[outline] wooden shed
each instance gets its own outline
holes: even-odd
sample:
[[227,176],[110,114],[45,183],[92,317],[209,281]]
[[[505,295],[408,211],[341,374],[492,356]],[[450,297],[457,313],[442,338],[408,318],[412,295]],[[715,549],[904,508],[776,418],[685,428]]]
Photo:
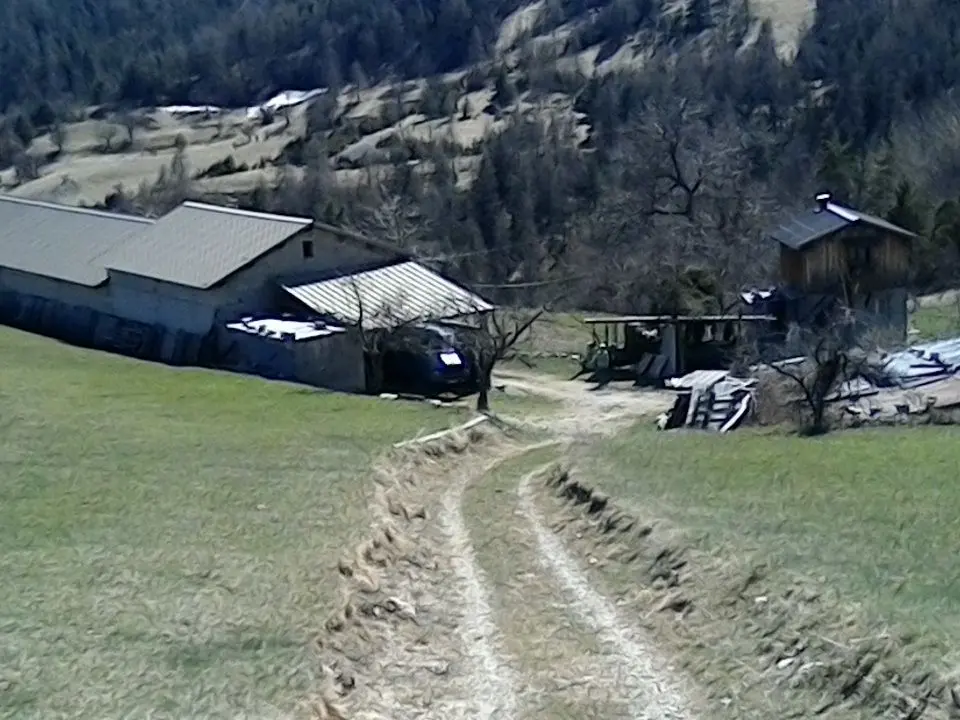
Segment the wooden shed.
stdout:
[[780,274],[784,284],[811,297],[833,296],[851,309],[865,311],[864,316],[906,335],[906,304],[911,266],[912,244],[916,236],[911,232],[880,218],[833,203],[829,194],[817,195],[815,207],[789,219],[774,230],[772,236],[780,245]]

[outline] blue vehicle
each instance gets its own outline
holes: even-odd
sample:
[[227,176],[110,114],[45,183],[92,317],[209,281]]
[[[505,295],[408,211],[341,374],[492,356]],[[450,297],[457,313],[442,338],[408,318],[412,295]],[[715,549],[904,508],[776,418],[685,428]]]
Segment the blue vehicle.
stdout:
[[459,397],[477,392],[479,388],[479,376],[472,350],[475,344],[470,336],[475,330],[467,326],[430,322],[425,322],[399,328],[391,334],[385,342],[383,354],[383,391],[435,397],[450,395]]

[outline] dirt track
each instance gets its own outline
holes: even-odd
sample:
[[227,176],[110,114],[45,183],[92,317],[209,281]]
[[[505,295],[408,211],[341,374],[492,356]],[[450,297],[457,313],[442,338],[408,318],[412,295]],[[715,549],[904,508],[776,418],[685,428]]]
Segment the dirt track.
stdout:
[[[342,717],[530,720],[557,718],[694,718],[685,680],[675,673],[644,631],[619,611],[615,602],[592,584],[586,571],[545,523],[525,473],[512,477],[505,468],[529,452],[587,441],[591,433],[612,431],[635,418],[662,410],[669,400],[661,394],[611,388],[591,392],[589,386],[512,372],[497,381],[561,401],[560,411],[530,421],[552,437],[535,445],[500,431],[453,439],[437,450],[403,450],[402,463],[395,457],[381,472],[380,523],[394,539],[379,542],[380,558],[367,543],[344,575],[346,610],[333,623],[334,630],[321,640],[321,657],[345,706]],[[314,709],[319,716],[337,717],[336,702]],[[493,477],[512,486],[512,493],[490,485]]]

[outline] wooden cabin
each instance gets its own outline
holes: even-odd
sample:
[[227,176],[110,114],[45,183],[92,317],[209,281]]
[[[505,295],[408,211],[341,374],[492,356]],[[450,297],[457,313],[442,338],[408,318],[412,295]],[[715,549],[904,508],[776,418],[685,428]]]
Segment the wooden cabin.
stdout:
[[800,292],[815,304],[830,296],[852,309],[868,324],[881,327],[905,338],[907,331],[907,288],[909,284],[914,234],[885,220],[832,203],[829,193],[817,196],[814,207],[786,221],[773,231],[772,236],[780,245],[780,272],[783,283],[792,290]]

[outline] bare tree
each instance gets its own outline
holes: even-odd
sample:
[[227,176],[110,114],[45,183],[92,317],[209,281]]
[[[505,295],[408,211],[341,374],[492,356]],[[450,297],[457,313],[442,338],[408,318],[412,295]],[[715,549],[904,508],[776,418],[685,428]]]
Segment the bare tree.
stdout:
[[[356,317],[340,319],[348,324],[355,324],[364,355],[368,391],[378,392],[384,387],[385,373],[385,354],[389,348],[399,348],[408,344],[408,339],[402,338],[404,330],[418,324],[426,319],[411,309],[403,296],[391,297],[388,302],[375,306],[366,299],[359,284],[355,278],[350,281],[351,291],[354,297]],[[424,349],[417,346],[409,349]]]
[[132,112],[125,112],[120,115],[118,119],[126,133],[125,146],[130,147],[133,145],[134,137],[138,122],[137,118]]
[[[433,315],[446,316],[472,317],[478,320],[477,326],[464,325],[458,326],[453,348],[467,355],[467,359],[475,369],[478,394],[475,408],[480,412],[488,412],[490,408],[489,394],[492,387],[492,375],[497,364],[512,357],[517,344],[527,336],[546,310],[546,307],[534,310],[505,309],[489,311],[484,307],[455,307],[452,303],[449,312],[437,311]],[[359,284],[353,281],[351,287],[355,298],[357,315],[354,320],[364,352],[368,378],[368,390],[379,391],[383,385],[385,369],[384,362],[388,349],[404,349],[420,352],[427,351],[422,334],[404,332],[431,319],[408,309],[403,298],[393,298],[382,307],[371,307],[366,304]]]
[[39,178],[39,164],[37,159],[26,152],[20,152],[14,159],[13,164],[16,176],[16,180],[18,184],[23,184]]
[[97,129],[97,136],[101,143],[100,150],[103,153],[109,153],[113,151],[113,143],[119,133],[119,129],[116,125],[106,122],[102,122]]
[[[761,360],[760,365],[786,381],[797,392],[800,409],[799,429],[802,435],[817,436],[826,433],[831,429],[827,411],[830,398],[842,383],[855,377],[865,369],[868,354],[863,347],[863,342],[854,341],[856,331],[852,319],[848,316],[831,326],[819,329],[793,327],[787,341],[787,350],[800,351],[803,361],[792,362]],[[782,402],[789,401],[783,398],[777,399]]]
[[356,327],[364,356],[364,363],[366,379],[366,386],[368,391],[378,392],[382,389],[384,381],[384,354],[388,330],[390,326],[390,321],[383,317],[381,322],[376,322],[375,316],[383,311],[374,311],[365,307],[365,302],[358,284],[355,279],[350,283],[354,295],[357,309]]
[[515,309],[505,310],[495,310],[484,315],[480,331],[475,336],[471,348],[472,360],[477,365],[479,386],[476,406],[477,412],[488,412],[490,408],[489,393],[492,387],[492,378],[496,365],[501,362],[512,358],[516,345],[528,335],[536,323],[546,311],[546,306],[538,309],[527,311]]
[[162,167],[155,182],[143,181],[135,193],[128,193],[123,187],[117,186],[109,198],[115,207],[131,208],[138,212],[154,216],[158,216],[167,213],[186,199],[189,193],[191,178],[184,150],[178,150],[174,155],[169,166]]
[[430,235],[431,221],[398,195],[385,194],[381,192],[380,201],[357,222],[357,230],[366,235],[389,243],[417,254],[419,240]]
[[591,264],[602,275],[605,267],[618,266],[618,270],[598,279],[598,291],[618,295],[625,310],[688,311],[702,310],[722,311],[730,294],[746,283],[762,281],[768,275],[774,256],[774,244],[764,241],[763,233],[777,204],[752,176],[747,151],[753,137],[730,118],[708,121],[702,109],[683,100],[676,103],[651,101],[643,114],[622,132],[614,147],[609,188],[601,195],[596,213],[582,222],[579,252],[596,256]]
[[56,153],[60,154],[63,150],[67,139],[67,134],[65,126],[61,122],[57,121],[53,126],[50,133],[50,139],[55,149]]

